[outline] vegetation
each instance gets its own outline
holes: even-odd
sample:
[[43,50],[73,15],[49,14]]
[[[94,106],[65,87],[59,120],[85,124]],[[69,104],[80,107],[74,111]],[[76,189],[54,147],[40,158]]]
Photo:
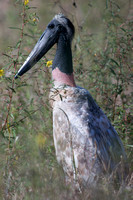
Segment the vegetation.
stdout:
[[[133,160],[132,153],[133,146],[132,141],[132,136],[133,132],[132,127],[132,89],[131,85],[133,68],[131,68],[133,63],[132,57],[133,41],[133,8],[131,4],[131,0],[126,1],[122,0],[117,1],[111,0],[104,0],[99,4],[99,0],[93,1],[90,0],[80,1],[49,1],[49,3],[40,0],[38,4],[38,9],[35,8],[35,1],[28,1],[14,0],[13,4],[9,5],[9,11],[11,7],[14,11],[8,12],[14,26],[10,26],[9,39],[11,35],[16,35],[12,38],[13,43],[7,39],[4,44],[3,49],[0,70],[0,91],[1,95],[0,102],[1,106],[0,117],[1,121],[0,148],[0,199],[11,200],[22,200],[67,199],[72,199],[71,193],[68,193],[70,189],[65,187],[64,175],[61,168],[57,163],[54,150],[52,131],[52,110],[50,107],[48,98],[49,94],[51,79],[51,74],[50,69],[46,67],[46,62],[54,58],[55,48],[51,51],[33,68],[19,80],[14,80],[14,75],[23,63],[40,36],[45,27],[54,15],[60,11],[67,15],[73,22],[76,28],[76,34],[73,43],[73,55],[75,75],[77,84],[89,90],[94,98],[110,119],[122,140],[126,151],[129,162],[129,173],[127,181],[124,186],[120,185],[114,187],[110,184],[107,184],[108,180],[104,181],[102,186],[94,189],[98,192],[91,192],[91,199],[124,199],[126,200],[131,199],[132,171],[132,164]],[[86,192],[80,199],[90,199]],[[42,24],[41,28],[38,27]]]

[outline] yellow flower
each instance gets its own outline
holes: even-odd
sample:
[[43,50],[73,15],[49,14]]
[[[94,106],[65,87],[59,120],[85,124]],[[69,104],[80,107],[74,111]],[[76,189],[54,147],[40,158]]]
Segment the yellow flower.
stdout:
[[37,21],[36,20],[36,18],[33,18],[33,22]]
[[35,140],[36,144],[40,147],[38,148],[43,148],[45,146],[46,140],[45,136],[43,134],[39,133],[35,138]]
[[47,61],[46,66],[49,67],[53,64],[53,61],[51,60],[49,61]]
[[24,3],[24,5],[27,5],[29,2],[29,0],[25,0]]
[[0,70],[0,77],[4,75],[4,70]]
[[15,159],[18,160],[18,156],[16,156]]

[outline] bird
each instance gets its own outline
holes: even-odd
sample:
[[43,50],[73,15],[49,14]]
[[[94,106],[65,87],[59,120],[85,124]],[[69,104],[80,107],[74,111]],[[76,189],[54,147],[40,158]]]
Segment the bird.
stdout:
[[71,48],[75,30],[73,23],[64,14],[60,13],[55,15],[48,25],[24,63],[15,76],[16,79],[21,76],[34,66],[53,46],[54,44],[58,44],[52,66],[52,76],[53,86],[50,91],[49,100],[53,110],[53,136],[56,155],[58,163],[62,166],[65,174],[67,183],[80,190],[84,187],[97,184],[100,178],[106,174],[110,174],[116,170],[121,173],[119,167],[122,159],[126,161],[126,154],[121,140],[118,135],[118,134],[105,114],[95,101],[89,92],[85,89],[79,86],[77,86],[74,77],[72,54],[72,50]]

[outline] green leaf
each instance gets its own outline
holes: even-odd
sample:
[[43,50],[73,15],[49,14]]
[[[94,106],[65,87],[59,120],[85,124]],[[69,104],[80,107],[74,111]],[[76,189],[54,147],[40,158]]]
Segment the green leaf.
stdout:
[[118,66],[119,66],[118,62],[111,58],[110,61],[111,61],[117,65]]
[[128,147],[132,147],[133,149],[133,145],[127,145]]
[[106,10],[108,7],[108,0],[106,0]]
[[125,32],[127,31],[125,29],[121,27],[120,29]]
[[115,75],[116,75],[115,71],[111,68],[110,69],[111,73]]
[[21,31],[23,29],[16,27],[7,27],[10,29],[16,29]]

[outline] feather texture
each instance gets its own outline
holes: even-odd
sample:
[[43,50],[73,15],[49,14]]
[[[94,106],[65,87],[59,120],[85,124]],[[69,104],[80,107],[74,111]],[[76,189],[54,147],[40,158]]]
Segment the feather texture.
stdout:
[[53,129],[54,141],[56,152],[57,160],[62,166],[68,177],[69,181],[77,182],[81,184],[94,184],[101,175],[106,172],[112,172],[117,166],[121,160],[122,156],[125,160],[126,157],[123,146],[119,137],[117,133],[106,116],[100,108],[96,103],[88,91],[79,87],[60,86],[62,87],[52,89],[50,95],[50,101],[52,105],[53,109]]

